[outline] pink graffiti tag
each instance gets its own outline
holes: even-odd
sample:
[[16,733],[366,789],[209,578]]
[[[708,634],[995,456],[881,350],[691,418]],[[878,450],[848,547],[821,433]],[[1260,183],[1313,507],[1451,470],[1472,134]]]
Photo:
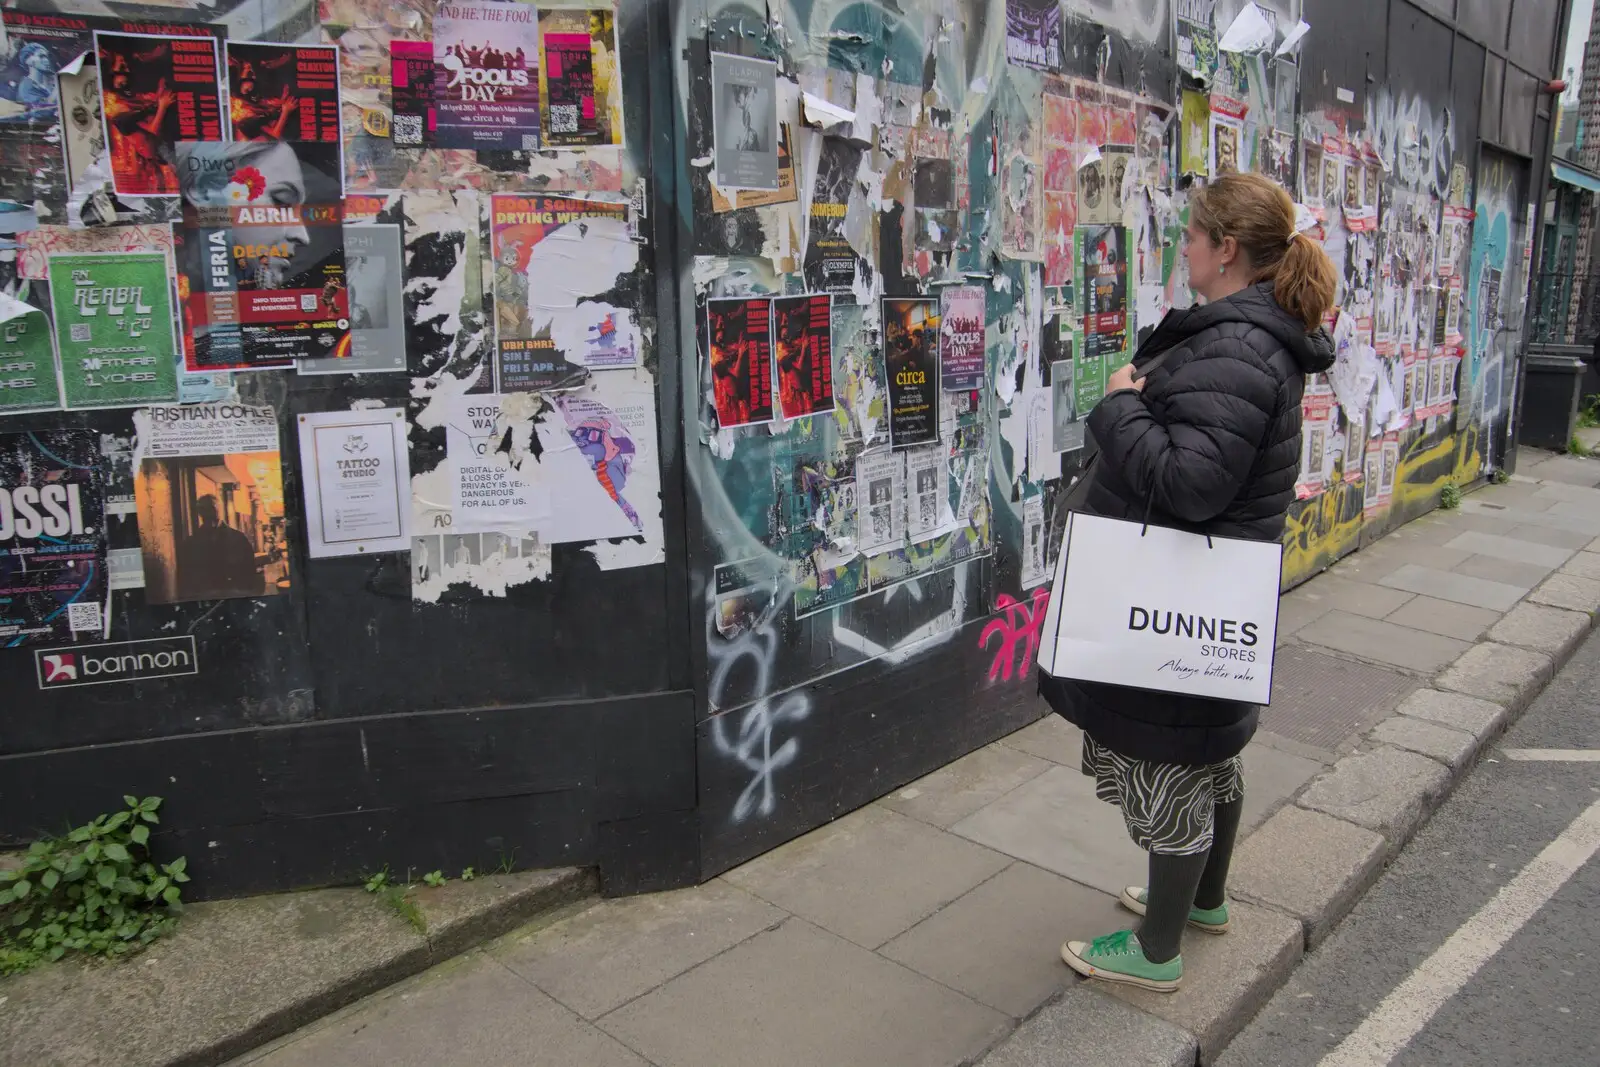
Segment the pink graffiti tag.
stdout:
[[[997,608],[1005,613],[991,620],[980,633],[980,648],[987,648],[992,636],[999,635],[1001,639],[988,675],[990,681],[1000,680],[1011,681],[1014,674],[1025,679],[1031,670],[1039,644],[1041,627],[1045,618],[1050,597],[1050,589],[1042,587],[1033,591],[1030,601],[1019,601],[1006,594],[997,596]],[[1022,644],[1020,660],[1018,654],[1018,643]]]

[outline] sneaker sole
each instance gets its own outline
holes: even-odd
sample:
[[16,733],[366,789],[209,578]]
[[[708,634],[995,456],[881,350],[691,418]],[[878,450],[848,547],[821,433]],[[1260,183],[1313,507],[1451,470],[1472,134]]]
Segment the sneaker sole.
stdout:
[[[1227,933],[1230,928],[1230,921],[1219,924],[1207,924],[1190,919],[1186,921],[1188,926],[1211,935],[1221,935]],[[1146,913],[1146,906],[1135,897],[1125,891],[1120,895],[1118,903],[1126,909],[1143,917]]]
[[1181,985],[1181,979],[1167,981],[1144,978],[1124,973],[1099,969],[1071,952],[1068,945],[1063,944],[1060,951],[1061,958],[1072,970],[1086,978],[1091,978],[1121,984],[1126,984],[1153,991],[1165,993],[1172,993],[1178,991]]

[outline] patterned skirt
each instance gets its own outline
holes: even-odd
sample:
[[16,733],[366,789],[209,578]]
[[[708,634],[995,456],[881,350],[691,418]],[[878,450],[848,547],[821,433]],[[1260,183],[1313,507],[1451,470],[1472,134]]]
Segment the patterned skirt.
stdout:
[[1193,855],[1210,850],[1214,827],[1213,805],[1241,800],[1245,786],[1240,756],[1210,765],[1183,765],[1131,759],[1107,749],[1084,734],[1081,772],[1096,779],[1096,797],[1121,808],[1130,837],[1144,850],[1165,855]]

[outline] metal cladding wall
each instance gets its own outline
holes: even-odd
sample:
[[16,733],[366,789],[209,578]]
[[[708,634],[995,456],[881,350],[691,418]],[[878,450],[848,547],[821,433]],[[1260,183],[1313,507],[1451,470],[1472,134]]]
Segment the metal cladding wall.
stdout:
[[[1323,384],[1307,414],[1322,421],[1287,539],[1287,581],[1297,582],[1434,504],[1441,487],[1504,468],[1511,455],[1530,211],[1542,191],[1551,76],[1565,12],[1558,0],[1460,0],[1460,10],[1393,0],[1262,7],[1266,50],[1216,52],[1242,4],[1201,0],[903,0],[899,3],[618,3],[612,71],[620,72],[622,144],[602,150],[397,148],[390,52],[434,38],[436,0],[222,0],[206,9],[118,5],[120,28],[341,46],[345,210],[403,235],[404,372],[351,374],[239,373],[219,386],[229,402],[273,408],[280,430],[284,583],[277,595],[157,603],[150,589],[113,587],[103,631],[56,643],[90,655],[103,642],[192,639],[196,673],[64,688],[44,684],[41,642],[0,649],[0,844],[91,817],[128,792],[165,797],[162,849],[187,854],[203,895],[349,881],[370,870],[598,864],[609,893],[662,888],[701,880],[843,813],[1040,716],[1033,669],[1065,483],[1082,462],[1082,416],[1164,310],[1190,301],[1179,249],[1189,187],[1229,160],[1277,175],[1318,218],[1315,234],[1340,264],[1349,374]],[[312,559],[302,493],[316,471],[296,445],[302,415],[404,408],[412,550]],[[628,484],[596,467],[554,487],[538,538],[456,527],[457,431],[475,403],[492,407],[476,439],[519,470],[557,471],[576,396],[629,434]],[[81,250],[86,197],[64,175],[48,122],[9,128],[0,113],[0,197],[37,206],[38,229],[0,243],[0,289],[46,310],[48,255]],[[510,388],[493,352],[556,289],[637,329],[639,366]],[[591,201],[565,258],[529,269],[505,233],[495,196]],[[132,409],[0,414],[0,434],[83,428],[101,439],[108,495],[139,434]],[[177,215],[158,204],[121,204],[117,231],[134,249]],[[636,528],[563,526],[601,488]],[[130,489],[109,547],[151,556]],[[69,3],[22,0],[20,11],[82,22]],[[939,358],[933,315],[968,325]],[[1444,297],[1436,336],[1404,331]],[[1272,53],[1302,17],[1313,29],[1276,59]]]

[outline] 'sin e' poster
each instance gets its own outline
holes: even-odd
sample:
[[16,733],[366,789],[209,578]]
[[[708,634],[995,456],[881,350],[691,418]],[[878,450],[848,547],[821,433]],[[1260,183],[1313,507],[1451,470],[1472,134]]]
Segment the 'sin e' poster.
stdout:
[[980,388],[985,378],[985,331],[986,299],[985,290],[977,285],[945,288],[941,294],[941,325],[939,335],[939,346],[942,388],[947,391],[961,392]]
[[537,12],[533,5],[482,0],[446,0],[438,5],[434,18],[435,143],[440,148],[533,150],[540,148],[540,119]]
[[17,647],[34,642],[74,640],[78,634],[97,635],[103,632],[103,604],[107,595],[105,522],[98,433],[87,429],[58,429],[0,434],[0,647]]
[[1006,0],[1006,58],[1009,63],[1055,73],[1063,71],[1062,11],[1057,0]]
[[831,298],[825,294],[775,298],[773,302],[773,351],[778,377],[779,406],[783,418],[792,419],[834,410],[835,402],[832,378],[831,317]]
[[229,84],[229,126],[232,140],[271,140],[331,144],[341,144],[338,46],[307,46],[231,41],[226,43]]
[[342,218],[341,169],[338,145],[265,141],[236,141],[223,144],[185,142],[177,148],[184,211],[177,252],[181,304],[185,322],[185,367],[191,372],[282,367],[297,359],[343,358],[351,343]]
[[49,323],[41,310],[0,292],[0,414],[58,409],[61,403],[58,374],[51,340]]
[[718,52],[711,53],[714,153],[713,183],[726,189],[751,189],[774,190],[779,187],[777,148],[778,140],[776,62]]
[[223,138],[217,43],[213,37],[161,36],[96,31],[95,44],[100,73],[103,118],[115,193],[134,196],[176,195],[181,192],[175,146],[181,142],[220,142]]
[[124,407],[178,398],[170,282],[165,256],[159,252],[53,254],[47,260],[65,406],[69,409]]
[[392,119],[391,134],[394,147],[423,147],[434,144],[436,133],[436,122],[433,43],[429,41],[408,41],[394,40],[390,42]]
[[494,263],[493,286],[495,310],[497,391],[504,393],[556,388],[581,378],[587,370],[637,367],[642,347],[634,312],[588,296],[594,275],[573,269],[574,262],[605,266],[608,278],[620,273],[635,248],[626,235],[627,204],[566,196],[495,194],[491,200],[491,246]]
[[540,9],[539,18],[541,48],[540,73],[544,144],[551,147],[579,147],[620,144],[620,116],[614,109],[620,105],[613,12],[610,8],[585,9]]
[[939,440],[939,364],[940,298],[886,298],[882,302],[889,405],[890,441],[895,449],[933,442]]
[[1128,345],[1128,292],[1127,231],[1121,225],[1079,227],[1080,253],[1083,271],[1084,315],[1084,345],[1086,358],[1109,374],[1126,362]]
[[724,428],[770,422],[773,417],[770,317],[771,303],[764,298],[708,300],[707,304],[708,354],[713,383],[713,400],[719,427]]
[[857,280],[858,262],[857,256],[846,235],[846,221],[849,202],[861,161],[862,150],[841,138],[825,137],[822,144],[810,203],[808,233],[803,266],[807,287],[814,291],[853,297]]

